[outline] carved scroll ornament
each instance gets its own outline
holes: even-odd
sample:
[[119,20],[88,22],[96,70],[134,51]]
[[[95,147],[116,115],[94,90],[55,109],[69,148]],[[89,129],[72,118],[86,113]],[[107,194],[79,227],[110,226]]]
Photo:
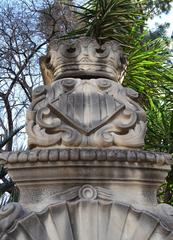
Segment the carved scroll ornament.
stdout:
[[122,87],[120,84],[104,78],[93,79],[65,78],[54,82],[49,86],[41,86],[35,89],[33,93],[33,102],[27,114],[27,127],[29,139],[29,144],[30,148],[39,147],[53,147],[57,146],[68,147],[76,147],[80,146],[85,147],[89,146],[94,147],[108,147],[117,146],[135,148],[133,147],[141,148],[144,144],[144,138],[146,127],[146,120],[145,113],[141,107],[134,100],[139,96],[134,90]]

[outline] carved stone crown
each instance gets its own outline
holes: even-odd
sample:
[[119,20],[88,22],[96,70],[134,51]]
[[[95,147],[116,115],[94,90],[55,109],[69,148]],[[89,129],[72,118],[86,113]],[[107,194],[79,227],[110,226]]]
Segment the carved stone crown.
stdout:
[[126,67],[126,59],[120,46],[117,42],[113,41],[108,42],[100,46],[95,39],[87,38],[79,38],[81,39],[65,40],[56,40],[51,43],[48,50],[47,61],[47,67],[52,70],[53,74],[52,81],[56,80],[60,78],[69,77],[78,77],[82,78],[101,77],[107,78],[122,83],[124,74]]

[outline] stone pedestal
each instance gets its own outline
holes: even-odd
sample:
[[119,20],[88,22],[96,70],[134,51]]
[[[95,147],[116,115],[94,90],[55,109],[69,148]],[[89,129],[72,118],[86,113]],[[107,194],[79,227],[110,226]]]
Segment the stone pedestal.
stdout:
[[165,204],[157,205],[156,193],[158,188],[165,178],[172,164],[172,157],[168,154],[143,151],[146,128],[146,117],[144,111],[137,102],[138,93],[131,89],[125,88],[121,85],[127,66],[127,62],[118,43],[113,41],[100,46],[95,40],[88,38],[83,38],[70,41],[56,41],[50,44],[47,55],[42,60],[41,64],[45,85],[34,89],[32,103],[27,113],[27,125],[29,150],[22,152],[13,152],[0,154],[0,159],[8,168],[9,173],[20,189],[21,195],[19,204],[12,204],[4,207],[0,212],[0,239],[7,240],[91,240],[95,239],[102,240],[173,240],[173,208]]

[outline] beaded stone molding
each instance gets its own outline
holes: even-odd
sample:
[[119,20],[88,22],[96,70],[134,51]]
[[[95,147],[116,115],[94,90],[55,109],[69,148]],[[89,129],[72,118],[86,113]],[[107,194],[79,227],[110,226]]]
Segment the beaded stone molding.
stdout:
[[93,162],[100,161],[121,162],[138,163],[145,164],[143,163],[156,164],[161,166],[164,165],[173,165],[172,157],[170,154],[144,151],[140,150],[120,149],[92,149],[94,148],[82,149],[78,148],[74,149],[67,149],[69,148],[61,149],[40,149],[29,151],[12,152],[0,153],[0,163],[5,164],[27,163],[46,162],[53,162],[66,161],[64,162],[73,161],[75,162],[80,161],[88,161]]

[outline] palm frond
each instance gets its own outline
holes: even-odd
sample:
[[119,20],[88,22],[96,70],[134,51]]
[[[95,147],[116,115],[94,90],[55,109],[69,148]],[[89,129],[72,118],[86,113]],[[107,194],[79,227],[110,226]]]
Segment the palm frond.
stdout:
[[74,6],[78,11],[74,10],[78,17],[79,22],[83,24],[81,32],[81,25],[75,32],[75,34],[82,34],[88,36],[95,37],[100,43],[104,43],[108,40],[116,40],[122,44],[128,46],[129,40],[129,34],[134,25],[140,25],[144,23],[146,16],[139,13],[139,9],[137,6],[138,3],[134,1],[128,0],[89,0],[82,6]]

